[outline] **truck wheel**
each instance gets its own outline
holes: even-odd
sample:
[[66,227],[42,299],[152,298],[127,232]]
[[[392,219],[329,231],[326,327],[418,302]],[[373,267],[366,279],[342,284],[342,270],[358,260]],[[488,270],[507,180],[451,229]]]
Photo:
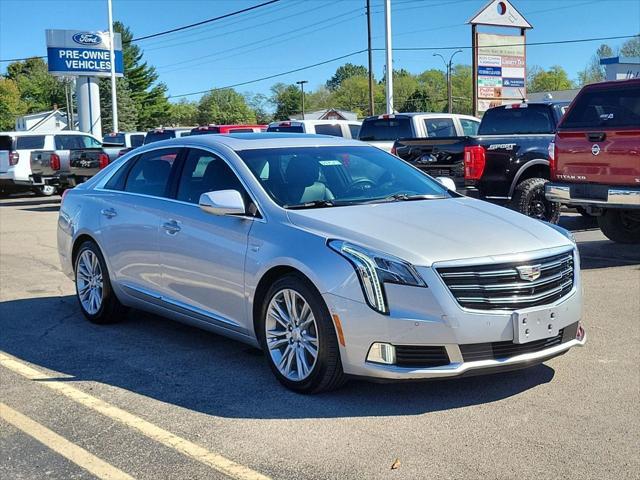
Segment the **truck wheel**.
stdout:
[[626,210],[609,209],[604,211],[602,215],[597,217],[599,226],[604,235],[611,240],[618,243],[625,243],[629,244],[640,243],[640,211]]
[[546,199],[545,194],[545,184],[549,181],[542,178],[531,178],[523,181],[516,186],[513,198],[511,204],[513,209],[527,216],[552,223],[557,225],[560,215],[560,204]]

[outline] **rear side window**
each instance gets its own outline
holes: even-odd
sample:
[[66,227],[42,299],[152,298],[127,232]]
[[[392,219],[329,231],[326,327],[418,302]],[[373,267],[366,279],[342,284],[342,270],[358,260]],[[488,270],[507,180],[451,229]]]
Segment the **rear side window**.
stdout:
[[145,136],[141,134],[137,134],[135,135],[131,135],[130,138],[131,148],[136,148],[142,145],[144,141]]
[[337,124],[319,124],[315,126],[315,133],[318,134],[334,136],[339,137],[343,137],[341,126]]
[[640,88],[624,87],[625,88],[616,87],[609,89],[587,89],[577,98],[573,107],[566,115],[562,123],[562,127],[571,128],[610,127],[640,127]]
[[546,105],[540,105],[530,104],[526,107],[512,108],[497,107],[487,110],[478,129],[478,135],[499,135],[522,134],[551,134],[555,132],[555,121],[553,117],[552,110]]
[[361,126],[362,125],[356,124],[349,124],[348,126],[350,131],[351,137],[351,138],[356,139],[358,138]]
[[400,138],[408,138],[413,137],[410,118],[406,117],[398,117],[386,119],[377,119],[365,120],[360,128],[359,139],[365,141],[394,141]]
[[89,136],[85,135],[55,135],[55,150],[73,150],[89,148],[101,148],[101,143]]
[[461,124],[462,129],[465,136],[476,136],[480,122],[462,118],[459,120]]
[[145,153],[139,156],[129,172],[124,187],[124,191],[129,192],[161,197],[166,196],[171,171],[178,154],[178,149],[163,149]]
[[453,119],[449,118],[428,118],[424,120],[424,122],[428,137],[451,137],[456,136],[456,133],[454,124]]
[[44,148],[45,140],[45,136],[21,136],[16,138],[16,149],[19,150],[26,149],[24,150],[33,149],[40,149]]

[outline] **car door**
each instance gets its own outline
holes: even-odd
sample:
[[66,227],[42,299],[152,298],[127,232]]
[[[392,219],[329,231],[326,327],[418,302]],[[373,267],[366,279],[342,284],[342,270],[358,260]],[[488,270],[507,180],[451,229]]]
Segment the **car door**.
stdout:
[[200,195],[205,192],[234,189],[240,191],[248,204],[249,196],[237,176],[221,157],[208,151],[190,148],[185,156],[181,175],[175,186],[175,200],[164,213],[160,228],[159,249],[162,260],[162,281],[165,301],[182,310],[186,310],[200,319],[221,326],[242,332],[246,332],[246,310],[244,292],[244,268],[249,232],[253,223],[252,217],[228,216],[218,216],[202,211],[198,205]]
[[176,160],[181,150],[177,148],[166,148],[143,153],[127,162],[105,185],[100,193],[101,201],[101,246],[109,263],[112,279],[130,294],[144,300],[159,299],[161,288],[161,271],[158,244],[159,230],[166,206],[163,200],[168,194],[170,179],[177,164]]

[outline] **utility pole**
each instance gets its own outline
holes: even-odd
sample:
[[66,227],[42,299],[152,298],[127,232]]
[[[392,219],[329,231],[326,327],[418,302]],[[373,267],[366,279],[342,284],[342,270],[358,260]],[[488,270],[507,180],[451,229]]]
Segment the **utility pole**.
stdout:
[[111,74],[111,89],[112,111],[112,132],[118,132],[118,123],[117,100],[116,86],[115,67],[114,33],[113,30],[112,1],[113,0],[107,0],[108,6],[109,35],[110,39],[110,52]]
[[306,119],[305,118],[305,105],[304,84],[308,83],[308,81],[304,80],[300,81],[295,82],[300,85],[302,96],[302,120]]
[[385,26],[386,48],[386,114],[393,114],[394,110],[393,103],[393,71],[391,25],[391,5],[390,0],[385,0]]
[[371,22],[371,11],[370,0],[366,0],[367,29],[368,39],[368,72],[369,94],[369,115],[375,115],[373,80],[372,50]]
[[434,53],[433,56],[441,57],[445,65],[446,70],[447,90],[447,109],[448,113],[452,113],[452,62],[453,58],[457,53],[461,53],[463,51],[459,49],[454,52],[450,57],[448,63],[445,59],[441,54]]

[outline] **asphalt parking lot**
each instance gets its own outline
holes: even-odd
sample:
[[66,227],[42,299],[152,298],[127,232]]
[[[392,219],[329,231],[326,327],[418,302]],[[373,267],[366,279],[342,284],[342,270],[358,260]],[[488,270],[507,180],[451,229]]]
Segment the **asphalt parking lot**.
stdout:
[[640,479],[640,248],[609,243],[591,220],[566,212],[560,223],[575,232],[581,250],[585,296],[584,322],[588,337],[587,346],[527,370],[491,376],[412,384],[373,384],[354,380],[340,391],[316,396],[299,396],[278,385],[260,352],[235,341],[133,310],[126,322],[111,326],[95,326],[84,320],[76,303],[73,284],[59,270],[56,245],[56,222],[59,199],[24,195],[0,199],[0,479],[132,478],[151,479],[169,478],[380,479],[512,479]]

